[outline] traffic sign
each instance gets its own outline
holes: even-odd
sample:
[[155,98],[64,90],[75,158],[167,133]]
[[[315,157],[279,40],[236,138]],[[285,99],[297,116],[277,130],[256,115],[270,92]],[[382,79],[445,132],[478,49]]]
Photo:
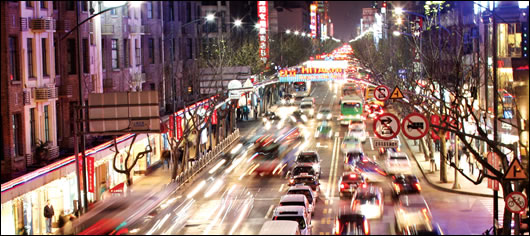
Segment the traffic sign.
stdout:
[[396,86],[392,93],[390,97],[392,99],[399,99],[404,98],[404,97],[402,93],[398,87]]
[[524,180],[528,178],[521,166],[521,165],[518,159],[516,158],[514,158],[514,159],[510,165],[507,172],[505,173],[504,178],[504,179],[509,180]]
[[374,138],[373,139],[373,147],[376,148],[398,148],[399,146],[399,140],[395,139],[389,140],[385,140]]
[[387,140],[394,138],[399,134],[400,128],[400,122],[397,116],[394,115],[390,113],[383,113],[376,118],[373,124],[373,128],[374,132],[377,137],[382,139]]
[[402,122],[401,126],[403,134],[410,139],[414,140],[419,139],[423,137],[428,133],[429,127],[429,123],[426,117],[423,115],[419,113],[411,113],[405,117]]
[[374,91],[374,96],[377,100],[382,101],[387,101],[390,96],[390,90],[387,86],[383,85],[380,85],[376,87]]
[[513,213],[518,214],[522,212],[526,209],[528,203],[526,197],[523,193],[519,192],[512,192],[507,196],[505,200],[505,204],[508,208],[509,211]]
[[[496,153],[490,151],[487,155],[487,162],[497,170],[499,170],[500,163],[500,159]],[[488,178],[488,182],[487,184],[488,188],[489,188],[495,191],[499,191],[499,182],[490,178]],[[486,173],[489,175],[493,175],[493,173],[487,169],[486,168]]]

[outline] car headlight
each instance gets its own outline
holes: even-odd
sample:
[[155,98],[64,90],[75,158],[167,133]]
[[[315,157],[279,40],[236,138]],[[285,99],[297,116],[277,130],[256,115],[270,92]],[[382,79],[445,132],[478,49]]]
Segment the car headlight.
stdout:
[[303,115],[302,114],[301,119],[305,122],[307,122],[307,116]]
[[315,164],[311,167],[316,171],[318,171],[320,168],[320,164]]
[[290,117],[293,122],[297,122],[296,118],[292,116],[290,116]]
[[327,119],[331,119],[332,118],[332,114],[328,114],[327,117]]
[[263,122],[267,122],[267,118],[264,117],[262,120]]
[[286,102],[283,98],[281,101],[282,104],[285,104]]
[[309,112],[312,116],[314,114],[314,110],[311,109]]
[[317,115],[317,119],[321,119],[323,115],[320,113],[318,114]]

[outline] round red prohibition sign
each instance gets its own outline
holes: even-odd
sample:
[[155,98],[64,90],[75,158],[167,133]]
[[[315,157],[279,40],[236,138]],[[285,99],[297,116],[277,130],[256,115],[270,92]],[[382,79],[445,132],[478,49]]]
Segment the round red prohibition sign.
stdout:
[[373,129],[376,136],[381,139],[388,140],[395,138],[399,133],[400,129],[400,122],[398,117],[393,114],[389,113],[384,113],[376,117],[376,118],[373,123]]
[[429,129],[429,123],[426,117],[423,115],[419,113],[413,112],[408,115],[402,120],[401,127],[403,134],[410,139],[414,140],[419,139],[423,137],[428,133]]
[[507,196],[505,200],[505,204],[508,208],[509,211],[513,213],[518,214],[522,212],[526,209],[528,202],[526,196],[520,192],[512,192]]
[[385,101],[388,100],[391,94],[389,87],[388,87],[384,85],[378,85],[374,90],[374,96],[377,100],[381,101]]

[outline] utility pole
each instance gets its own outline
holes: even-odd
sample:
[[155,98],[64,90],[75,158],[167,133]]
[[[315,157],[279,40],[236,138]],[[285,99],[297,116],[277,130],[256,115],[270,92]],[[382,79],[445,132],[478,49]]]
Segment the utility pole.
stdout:
[[[497,67],[497,28],[496,23],[495,8],[493,8],[493,15],[492,13],[493,21],[492,20],[493,28],[493,35],[492,39],[493,55],[493,108],[494,112],[493,113],[494,117],[493,120],[493,124],[494,142],[497,143],[498,141],[498,124],[497,120],[498,112],[498,98]],[[494,202],[493,206],[494,222],[494,234],[497,235],[498,215],[499,208],[498,205],[498,191],[494,189]],[[494,167],[497,168],[497,166]]]

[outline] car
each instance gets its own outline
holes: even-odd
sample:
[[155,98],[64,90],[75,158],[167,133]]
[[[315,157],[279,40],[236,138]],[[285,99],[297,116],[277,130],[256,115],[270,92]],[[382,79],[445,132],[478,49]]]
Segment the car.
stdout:
[[348,136],[352,136],[356,137],[363,143],[365,143],[367,139],[368,135],[368,134],[365,130],[360,127],[354,127],[354,128],[349,130]]
[[300,206],[278,206],[274,211],[273,215],[272,220],[290,220],[298,222],[300,233],[303,235],[312,235],[312,227],[311,222],[307,213],[304,207]]
[[317,114],[316,119],[319,120],[331,120],[332,118],[332,111],[328,108],[322,108]]
[[297,221],[287,220],[277,220],[273,221],[266,221],[263,225],[258,235],[300,235],[299,225]]
[[389,157],[390,153],[397,152],[401,151],[400,150],[399,148],[379,148],[378,151],[379,156],[383,158],[385,160],[387,160]]
[[314,207],[316,205],[317,197],[315,193],[311,188],[311,187],[304,185],[294,185],[296,186],[292,186],[288,189],[286,194],[304,194],[307,198],[312,207]]
[[313,104],[315,103],[315,99],[312,97],[304,97],[301,101],[301,103],[306,102],[311,102]]
[[404,220],[395,223],[395,230],[396,234],[407,235],[442,235],[444,234],[439,225],[440,224],[433,223],[431,219],[424,214],[420,212],[399,212],[400,215],[399,218]]
[[359,173],[353,172],[344,172],[340,178],[338,183],[339,197],[352,196],[354,197],[359,186],[365,183],[364,177]]
[[370,227],[369,222],[365,216],[361,214],[354,212],[350,209],[345,207],[339,209],[339,213],[335,218],[333,228],[333,235],[370,235]]
[[344,170],[353,171],[355,168],[358,162],[365,160],[363,150],[360,148],[354,148],[347,151],[344,157]]
[[341,145],[341,149],[343,153],[347,153],[348,152],[351,150],[357,149],[361,149],[362,148],[360,139],[354,136],[345,136],[343,140]]
[[285,94],[281,99],[280,103],[283,105],[291,105],[295,103],[295,99],[293,95],[289,94]]
[[328,122],[324,121],[317,127],[317,128],[315,132],[315,138],[331,138],[333,134],[333,131],[331,126]]
[[415,175],[407,174],[398,174],[400,175],[396,175],[392,176],[392,195],[394,199],[397,199],[399,195],[408,194],[413,194],[420,193],[421,189],[421,186],[418,179]]
[[366,182],[386,182],[388,174],[375,161],[368,158],[359,148],[355,150],[348,152],[345,158],[345,170],[349,170],[357,172],[362,174]]
[[310,175],[306,173],[302,173],[299,175],[295,176],[289,180],[288,186],[301,185],[305,185],[310,187],[314,191],[316,196],[318,197],[318,193],[320,190],[320,184],[318,178],[312,175]]
[[388,173],[392,175],[399,174],[411,174],[412,169],[410,161],[406,153],[400,152],[394,152],[389,154],[389,157],[385,162],[387,174]]
[[405,195],[400,195],[397,202],[394,206],[394,214],[395,220],[396,232],[402,232],[402,226],[408,224],[408,217],[410,213],[421,213],[425,220],[432,221],[432,215],[429,207],[427,203],[423,197],[419,194],[409,194]]
[[306,114],[304,114],[301,110],[297,110],[292,113],[292,114],[289,118],[289,122],[293,124],[302,123],[306,123],[308,120],[308,118]]
[[[302,194],[286,194],[281,197],[280,200],[279,206],[303,206],[306,210],[309,216],[313,215],[314,209],[310,203],[309,205],[309,203],[306,196]],[[308,219],[311,220],[311,219],[312,218]]]
[[300,103],[300,105],[299,109],[307,116],[313,118],[314,116],[315,111],[315,107],[313,102],[304,101]]
[[317,151],[301,151],[296,157],[295,161],[295,165],[299,163],[308,163],[312,164],[315,170],[319,177],[321,174],[321,169],[320,167],[321,159]]
[[348,126],[348,129],[351,130],[357,127],[362,129],[366,129],[366,125],[364,121],[361,119],[353,119],[355,120],[351,120]]
[[316,172],[315,167],[312,163],[296,163],[289,172],[288,175],[292,178],[295,176],[297,176],[303,173],[307,173],[307,174],[315,176],[318,178],[321,177],[318,175],[320,174]]
[[375,185],[369,184],[364,184],[358,188],[357,192],[352,200],[351,206],[353,210],[365,215],[368,219],[372,219],[381,218],[383,214],[384,201],[382,188]]

